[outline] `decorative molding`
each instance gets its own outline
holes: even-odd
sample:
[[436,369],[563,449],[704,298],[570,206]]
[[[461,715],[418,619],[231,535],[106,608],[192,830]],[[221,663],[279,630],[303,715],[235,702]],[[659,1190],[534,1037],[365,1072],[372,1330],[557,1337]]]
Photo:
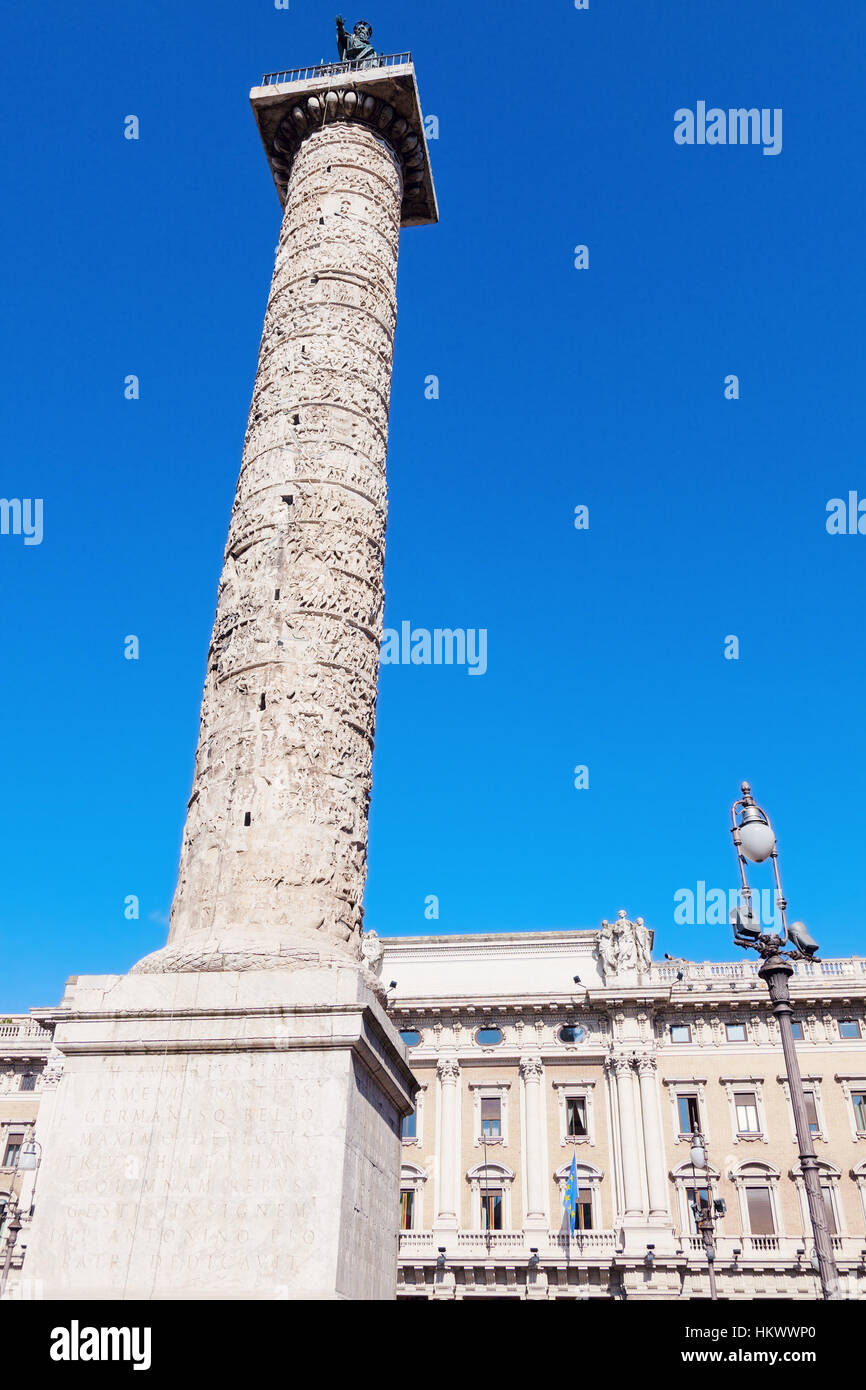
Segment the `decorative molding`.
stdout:
[[481,1202],[484,1191],[500,1189],[502,1196],[502,1231],[512,1230],[512,1186],[516,1176],[515,1172],[504,1164],[493,1160],[489,1160],[485,1163],[479,1163],[467,1171],[466,1178],[470,1185],[471,1231],[482,1231],[481,1214]]
[[673,1141],[675,1145],[689,1142],[691,1136],[682,1134],[680,1130],[678,1103],[680,1095],[693,1095],[697,1096],[700,1127],[705,1140],[709,1140],[709,1123],[705,1097],[706,1077],[681,1078],[661,1077],[662,1083],[667,1087],[671,1105],[673,1129]]
[[[560,1147],[572,1147],[579,1145],[596,1146],[595,1111],[593,1092],[595,1081],[565,1081],[557,1080],[552,1083],[557,1095],[557,1106],[559,1122]],[[586,1136],[573,1136],[568,1134],[567,1114],[568,1110],[567,1101],[571,1097],[584,1099],[585,1104],[586,1126],[587,1132]]]
[[[719,1084],[725,1089],[730,1114],[733,1144],[759,1141],[765,1144],[769,1143],[763,1093],[764,1077],[751,1076],[724,1076],[719,1078]],[[757,1131],[748,1133],[740,1133],[737,1121],[735,1095],[741,1089],[748,1089],[754,1094],[756,1111],[759,1127]]]
[[[866,1092],[866,1073],[836,1073],[834,1078],[841,1086],[847,1112],[852,1139],[855,1142],[866,1141],[866,1132],[858,1130],[855,1117],[852,1092],[856,1090]],[[866,1202],[866,1194],[864,1194],[864,1202]]]
[[[812,1134],[813,1139],[819,1139],[823,1143],[827,1143],[829,1138],[821,1091],[821,1084],[822,1078],[820,1074],[803,1074],[801,1079],[805,1087],[812,1092],[815,1103],[817,1120],[819,1127],[818,1131]],[[791,1103],[790,1085],[787,1076],[778,1076],[777,1081],[781,1085],[787,1106],[790,1125],[791,1135],[795,1142],[797,1138],[793,1107]]]
[[423,1219],[424,1187],[429,1176],[426,1170],[413,1163],[408,1163],[404,1161],[401,1166],[400,1177],[400,1189],[411,1189],[414,1193],[414,1197],[411,1230],[423,1230],[427,1228]]
[[[602,1228],[601,1189],[604,1171],[593,1164],[578,1160],[576,1164],[578,1189],[589,1189],[591,1209],[591,1230],[598,1230]],[[559,1190],[561,1210],[564,1203],[564,1190],[571,1171],[571,1163],[567,1162],[555,1171],[554,1180]]]
[[[472,1093],[473,1105],[473,1123],[474,1147],[509,1146],[509,1120],[508,1093],[512,1082],[506,1080],[496,1081],[468,1081],[467,1086]],[[481,1100],[488,1097],[500,1099],[500,1135],[484,1139],[481,1130]]]

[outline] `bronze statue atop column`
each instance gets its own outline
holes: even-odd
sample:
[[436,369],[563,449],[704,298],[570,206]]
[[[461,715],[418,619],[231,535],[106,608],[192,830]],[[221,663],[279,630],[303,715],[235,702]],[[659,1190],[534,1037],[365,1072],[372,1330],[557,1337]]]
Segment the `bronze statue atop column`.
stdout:
[[341,62],[348,62],[360,68],[368,68],[380,66],[380,55],[371,44],[372,27],[367,20],[358,20],[351,34],[346,32],[344,17],[336,16],[338,50]]

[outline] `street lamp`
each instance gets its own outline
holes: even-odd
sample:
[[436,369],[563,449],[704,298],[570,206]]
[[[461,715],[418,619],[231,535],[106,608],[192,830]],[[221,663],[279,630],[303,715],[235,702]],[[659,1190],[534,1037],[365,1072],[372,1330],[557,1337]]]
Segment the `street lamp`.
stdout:
[[[702,1136],[696,1130],[691,1137],[690,1157],[692,1166],[693,1185],[693,1195],[692,1208],[696,1227],[701,1237],[707,1259],[711,1300],[717,1300],[718,1296],[714,1266],[716,1257],[714,1241],[714,1204],[711,1191],[706,1148]],[[698,1194],[696,1169],[706,1173],[706,1186],[707,1200],[706,1205],[701,1201]],[[724,1214],[723,1207],[718,1214]]]
[[17,1199],[13,1191],[9,1197],[6,1208],[7,1226],[4,1264],[0,1276],[0,1300],[4,1296],[9,1273],[14,1252],[22,1225],[22,1221]]
[[[802,1082],[793,1035],[789,980],[794,971],[792,960],[813,960],[818,946],[801,922],[787,924],[787,905],[782,889],[775,836],[766,813],[754,802],[748,782],[742,782],[740,797],[731,808],[731,830],[739,865],[744,912],[734,912],[734,943],[746,949],[755,949],[763,959],[758,974],[766,981],[779,1029],[791,1097],[802,1174],[809,1208],[823,1297],[829,1300],[841,1298],[838,1277],[819,1176],[818,1164],[808,1119]],[[760,863],[772,859],[776,890],[776,903],[784,934],[764,931],[758,926],[752,912],[746,862]],[[786,944],[794,948],[786,952],[782,949]]]
[[[10,1194],[6,1209],[7,1225],[2,1271],[0,1271],[0,1299],[4,1295],[14,1253],[20,1232],[24,1223],[20,1202],[20,1191],[15,1193],[13,1181],[13,1190]],[[42,1157],[42,1145],[32,1137],[32,1129],[29,1137],[25,1140],[17,1159],[16,1168],[21,1171],[34,1171],[37,1177]],[[34,1178],[27,1215],[32,1217],[36,1178]]]

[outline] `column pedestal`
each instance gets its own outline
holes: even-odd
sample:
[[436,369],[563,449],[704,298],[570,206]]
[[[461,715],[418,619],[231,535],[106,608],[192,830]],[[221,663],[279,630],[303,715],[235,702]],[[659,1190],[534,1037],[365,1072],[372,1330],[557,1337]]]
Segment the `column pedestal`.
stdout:
[[71,986],[61,1008],[55,1039],[67,1058],[47,1127],[36,1127],[44,1152],[25,1273],[46,1299],[394,1299],[396,1290],[400,1117],[411,1109],[416,1088],[397,1035],[358,968],[323,970],[82,978]]

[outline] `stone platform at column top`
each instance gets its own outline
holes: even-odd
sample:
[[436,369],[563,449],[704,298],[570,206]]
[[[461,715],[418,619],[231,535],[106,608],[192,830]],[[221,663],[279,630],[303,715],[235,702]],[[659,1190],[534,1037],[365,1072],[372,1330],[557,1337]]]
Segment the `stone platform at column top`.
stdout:
[[[413,62],[409,61],[370,68],[348,68],[346,64],[294,70],[303,75],[296,80],[270,81],[251,89],[250,101],[280,201],[284,206],[291,167],[297,148],[305,137],[324,124],[339,121],[358,121],[372,129],[393,148],[402,165],[404,184],[401,226],[429,225],[438,221],[438,209]],[[278,78],[294,79],[294,72],[274,74]]]

